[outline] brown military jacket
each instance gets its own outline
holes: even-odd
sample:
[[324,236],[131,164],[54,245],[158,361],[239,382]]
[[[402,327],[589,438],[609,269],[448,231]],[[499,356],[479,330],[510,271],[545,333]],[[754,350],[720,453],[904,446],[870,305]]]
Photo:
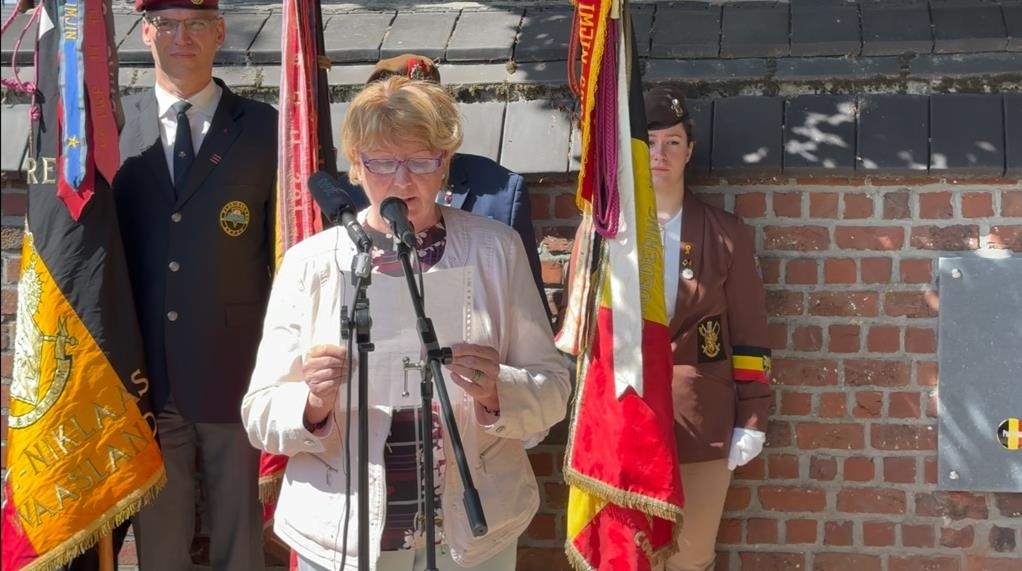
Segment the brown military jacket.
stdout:
[[754,244],[745,226],[738,217],[703,202],[687,191],[683,203],[677,300],[673,319],[669,325],[674,361],[672,388],[677,444],[681,463],[691,463],[727,458],[733,428],[738,427],[766,431],[772,396],[768,381],[770,360],[764,290],[755,259]]

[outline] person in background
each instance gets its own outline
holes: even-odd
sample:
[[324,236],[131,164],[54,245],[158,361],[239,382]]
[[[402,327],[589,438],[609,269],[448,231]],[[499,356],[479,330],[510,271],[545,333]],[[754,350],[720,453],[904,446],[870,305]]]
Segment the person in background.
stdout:
[[[438,203],[502,222],[514,228],[521,238],[528,257],[529,266],[544,307],[550,318],[550,312],[542,279],[539,255],[531,213],[530,197],[523,177],[505,168],[491,158],[463,153],[455,153],[450,160],[448,173],[436,197]],[[430,58],[413,54],[404,54],[378,61],[367,80],[367,84],[394,76],[404,76],[411,79],[429,81],[440,84],[441,80],[438,68]],[[341,177],[346,189],[361,209],[369,205],[364,190]]]
[[136,9],[142,12],[141,34],[155,61],[155,88],[124,99],[126,122],[120,141],[122,165],[112,184],[143,338],[157,426],[168,477],[166,487],[134,520],[140,564],[145,571],[179,571],[192,569],[191,550],[196,524],[197,484],[202,484],[210,542],[210,565],[217,570],[257,571],[264,568],[260,506],[258,502],[258,453],[249,443],[238,412],[254,362],[271,282],[277,142],[277,112],[269,105],[234,95],[222,81],[212,77],[213,57],[225,38],[226,25],[215,0],[136,0]]
[[[357,249],[343,229],[334,226],[287,250],[272,291],[256,365],[241,410],[251,443],[264,451],[289,457],[275,515],[274,532],[298,554],[298,570],[317,571],[353,568],[361,558],[370,558],[370,568],[385,571],[422,569],[425,561],[425,494],[437,498],[437,562],[440,570],[512,571],[516,566],[517,538],[528,526],[539,506],[538,486],[525,450],[564,417],[570,392],[569,374],[562,357],[555,348],[546,315],[534,291],[526,252],[518,235],[506,225],[435,202],[463,133],[454,100],[438,84],[393,76],[367,85],[349,105],[342,132],[342,149],[352,166],[350,177],[364,188],[370,205],[359,217],[373,244],[371,298],[387,281],[399,283],[402,273],[389,226],[379,211],[382,201],[393,196],[405,201],[423,273],[472,268],[471,297],[453,294],[460,310],[430,316],[439,331],[461,331],[459,339],[450,343],[454,359],[445,372],[452,408],[488,524],[488,534],[475,538],[469,529],[458,471],[452,465],[446,427],[435,404],[429,411],[399,400],[387,387],[399,382],[378,350],[368,364],[369,385],[383,394],[368,410],[370,457],[357,458],[357,435],[345,435],[346,428],[357,424],[341,393],[355,366],[339,333],[342,305],[350,305],[354,296],[347,273]],[[346,475],[363,461],[369,463],[370,553],[358,553],[357,484]],[[402,329],[396,310],[375,306],[373,330],[400,330],[400,346],[420,347],[413,327]],[[416,428],[423,418],[432,419],[434,464],[426,467],[421,462],[424,439]],[[424,490],[423,475],[427,469],[436,475],[434,490]]]
[[772,398],[769,384],[770,364],[764,291],[750,234],[738,217],[702,202],[686,187],[685,172],[694,147],[693,124],[681,92],[677,88],[655,87],[644,95],[652,175],[664,252],[664,281],[674,364],[672,387],[677,442],[685,498],[684,521],[676,554],[665,563],[668,571],[712,570],[715,557],[715,540],[733,470],[755,458],[763,448]]

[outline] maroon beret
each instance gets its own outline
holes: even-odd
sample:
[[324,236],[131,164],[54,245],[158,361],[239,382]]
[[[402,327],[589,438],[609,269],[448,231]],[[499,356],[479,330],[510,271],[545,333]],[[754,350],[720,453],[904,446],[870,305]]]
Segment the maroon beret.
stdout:
[[686,106],[684,96],[679,88],[659,86],[649,90],[644,96],[645,112],[648,129],[663,129],[671,127],[690,117]]
[[432,59],[424,56],[409,53],[381,60],[375,65],[369,78],[367,84],[395,75],[405,76],[411,79],[431,81],[440,84],[440,74]]
[[135,0],[135,9],[140,12],[149,11],[155,11],[173,8],[196,9],[209,9],[213,10],[218,9],[218,0]]

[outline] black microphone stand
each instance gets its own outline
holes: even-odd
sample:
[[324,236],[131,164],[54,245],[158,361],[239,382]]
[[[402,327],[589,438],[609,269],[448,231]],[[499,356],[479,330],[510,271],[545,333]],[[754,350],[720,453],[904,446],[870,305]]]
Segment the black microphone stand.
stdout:
[[427,318],[424,311],[423,296],[415,281],[410,259],[411,251],[407,245],[397,239],[399,256],[417,320],[416,326],[427,360],[426,366],[421,369],[422,377],[421,385],[425,512],[426,558],[425,571],[437,571],[435,539],[435,510],[433,472],[433,440],[432,403],[434,380],[439,404],[460,476],[464,485],[463,499],[473,536],[479,537],[487,533],[487,526],[480,499],[472,479],[442,373],[441,364],[450,364],[452,360],[451,349],[439,346],[431,319]]
[[370,336],[372,321],[369,309],[369,299],[366,292],[371,282],[371,261],[368,244],[355,243],[358,252],[352,261],[352,282],[356,289],[355,298],[349,315],[346,306],[342,308],[342,338],[347,339],[354,328],[358,354],[358,395],[357,399],[358,467],[358,497],[357,508],[358,530],[358,570],[369,571],[369,549],[368,434],[368,387],[369,353],[375,349]]

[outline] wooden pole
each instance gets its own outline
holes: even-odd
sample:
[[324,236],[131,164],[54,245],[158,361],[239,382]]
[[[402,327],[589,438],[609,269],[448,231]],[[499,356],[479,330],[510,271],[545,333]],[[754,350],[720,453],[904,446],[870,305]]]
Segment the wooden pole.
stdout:
[[106,533],[100,537],[97,545],[97,549],[99,562],[99,571],[114,571],[115,567],[112,537],[112,533]]

